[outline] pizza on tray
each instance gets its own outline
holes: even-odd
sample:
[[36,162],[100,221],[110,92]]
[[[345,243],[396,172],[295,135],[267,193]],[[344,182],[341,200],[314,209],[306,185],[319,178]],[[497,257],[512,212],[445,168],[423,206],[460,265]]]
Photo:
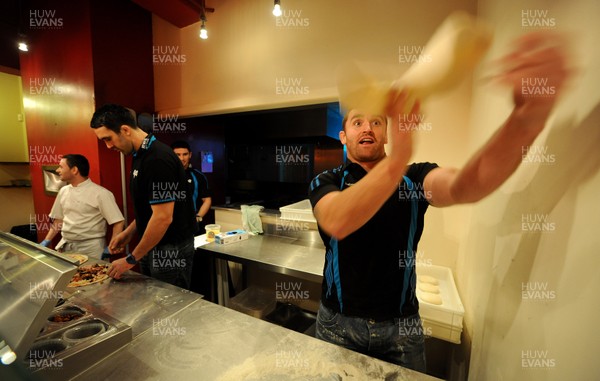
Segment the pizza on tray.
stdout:
[[65,255],[73,259],[77,260],[79,265],[81,265],[87,261],[89,256],[82,254],[66,253]]
[[109,277],[108,274],[108,269],[110,265],[104,265],[95,263],[97,264],[86,266],[80,266],[77,271],[73,276],[70,283],[69,282],[68,287],[79,287],[88,285],[100,282],[105,280]]

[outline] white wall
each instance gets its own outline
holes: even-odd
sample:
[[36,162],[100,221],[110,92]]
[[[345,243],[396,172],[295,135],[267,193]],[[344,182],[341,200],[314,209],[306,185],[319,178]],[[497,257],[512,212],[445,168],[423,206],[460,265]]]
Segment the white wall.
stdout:
[[[545,164],[523,163],[512,178],[495,194],[472,208],[468,239],[461,247],[457,267],[457,278],[466,310],[465,320],[467,328],[472,334],[472,350],[469,380],[600,380],[600,364],[597,359],[600,337],[596,326],[600,316],[597,292],[600,288],[600,234],[600,203],[598,199],[600,187],[600,105],[600,52],[598,48],[600,4],[597,0],[564,1],[480,0],[480,13],[496,25],[496,37],[491,56],[499,56],[514,37],[527,31],[522,24],[522,11],[532,9],[547,11],[546,19],[554,19],[556,25],[553,29],[572,32],[573,59],[578,63],[579,72],[553,119],[533,145],[548,150],[531,157]],[[483,142],[510,111],[510,95],[487,85],[475,87],[470,140],[475,147]],[[544,231],[532,231],[521,224],[528,219],[545,219]],[[546,292],[536,292],[534,288],[542,288]]]
[[[437,26],[454,10],[464,10],[476,14],[476,0],[445,2],[429,0],[419,2],[322,0],[286,0],[282,5],[290,15],[287,22],[306,22],[307,27],[289,28],[276,25],[271,11],[273,2],[269,0],[253,1],[231,0],[215,5],[215,13],[208,15],[209,40],[202,41],[198,37],[199,23],[180,30],[159,18],[153,17],[154,45],[159,53],[155,60],[180,59],[180,64],[154,64],[156,109],[165,114],[185,116],[223,113],[317,103],[337,100],[335,72],[338,66],[347,60],[374,63],[390,71],[404,71],[410,64],[400,63],[400,47],[411,49],[424,46]],[[431,130],[420,134],[414,161],[433,161],[445,166],[462,164],[469,155],[465,147],[467,141],[471,85],[465,83],[459,88],[426,104]],[[466,228],[464,208],[430,209],[427,216],[427,227],[419,248],[420,261],[446,266],[454,270],[460,240]],[[307,94],[285,95],[277,92],[276,80],[282,79],[300,81],[300,87],[307,87]],[[162,54],[169,49],[177,54]]]
[[[437,26],[452,10],[461,9],[476,13],[475,0],[457,0],[450,2],[431,0],[415,2],[410,1],[304,0],[287,0],[281,5],[284,13],[278,24],[272,13],[273,0],[230,0],[209,5],[215,7],[215,12],[207,14],[208,41],[198,39],[199,23],[179,30],[156,16],[153,21],[155,47],[177,49],[176,56],[186,61],[179,64],[155,64],[156,109],[162,112],[183,115],[194,115],[317,103],[337,99],[335,71],[339,64],[351,59],[383,63],[398,64],[399,45],[423,45]],[[278,93],[276,80],[295,80],[294,87],[307,88],[298,94],[288,95],[280,88]],[[292,23],[300,26],[289,27]]]
[[[600,316],[596,293],[599,289],[600,205],[598,201],[600,152],[599,108],[600,51],[593,42],[600,34],[598,0],[553,1],[491,0],[442,2],[435,0],[415,2],[383,1],[287,0],[282,3],[300,19],[308,18],[307,28],[278,28],[270,12],[272,1],[230,0],[215,4],[216,12],[208,15],[209,41],[197,39],[198,24],[179,30],[160,19],[154,18],[154,46],[169,46],[186,59],[179,65],[155,65],[156,106],[160,112],[184,116],[222,113],[314,103],[336,99],[334,71],[346,58],[397,64],[399,45],[423,45],[452,8],[478,11],[495,26],[496,36],[488,61],[503,54],[512,38],[525,32],[521,18],[522,9],[547,10],[557,23],[557,28],[577,31],[572,45],[581,58],[579,76],[555,117],[535,144],[556,160],[544,165],[524,164],[501,189],[478,205],[429,210],[420,249],[431,262],[453,268],[465,309],[465,329],[472,337],[470,380],[600,379],[600,369],[594,355],[600,341],[594,325]],[[493,67],[490,62],[476,78],[472,105],[471,87],[466,84],[455,92],[428,104],[432,132],[420,134],[415,160],[435,161],[443,165],[460,166],[493,132],[511,111],[509,94],[479,80]],[[276,92],[276,79],[293,79],[309,89],[306,94],[283,95]],[[525,232],[521,221],[528,216],[543,218],[555,229],[549,232]],[[522,299],[522,287],[545,287],[547,298]],[[524,354],[532,354],[532,364],[554,364],[554,367],[530,369],[523,367]]]

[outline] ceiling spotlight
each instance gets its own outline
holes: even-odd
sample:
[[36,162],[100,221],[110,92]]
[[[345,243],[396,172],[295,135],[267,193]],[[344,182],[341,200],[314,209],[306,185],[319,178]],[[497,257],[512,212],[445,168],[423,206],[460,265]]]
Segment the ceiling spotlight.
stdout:
[[199,37],[204,40],[208,38],[208,34],[206,29],[205,22],[207,20],[203,19],[202,18],[202,22]]
[[274,7],[272,12],[274,16],[278,17],[282,15],[281,7],[280,4],[280,0],[274,0]]
[[28,46],[26,42],[21,41],[21,42],[18,43],[18,49],[24,52],[27,52],[28,50]]

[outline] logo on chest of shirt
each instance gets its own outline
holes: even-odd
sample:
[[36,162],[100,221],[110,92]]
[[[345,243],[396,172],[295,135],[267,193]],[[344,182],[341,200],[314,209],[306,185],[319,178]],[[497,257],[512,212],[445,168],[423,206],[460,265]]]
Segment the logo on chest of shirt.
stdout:
[[138,170],[136,169],[134,170],[133,171],[133,176],[135,179],[138,175]]

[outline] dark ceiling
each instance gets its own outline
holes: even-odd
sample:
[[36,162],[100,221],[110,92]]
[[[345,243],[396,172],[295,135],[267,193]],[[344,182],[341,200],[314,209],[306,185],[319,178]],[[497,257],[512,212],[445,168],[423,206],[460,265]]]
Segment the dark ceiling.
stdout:
[[[0,65],[9,68],[19,70],[19,52],[16,45],[20,31],[19,19],[26,27],[26,12],[29,7],[30,0],[0,0]],[[143,8],[180,28],[193,24],[199,21],[201,15],[204,10],[211,11],[208,7],[210,4],[205,5],[204,0],[130,0]],[[89,0],[92,1],[105,1],[103,0]]]
[[18,38],[19,28],[19,0],[2,0],[0,3],[0,66],[2,66],[18,70],[19,68],[19,56],[16,43]]

